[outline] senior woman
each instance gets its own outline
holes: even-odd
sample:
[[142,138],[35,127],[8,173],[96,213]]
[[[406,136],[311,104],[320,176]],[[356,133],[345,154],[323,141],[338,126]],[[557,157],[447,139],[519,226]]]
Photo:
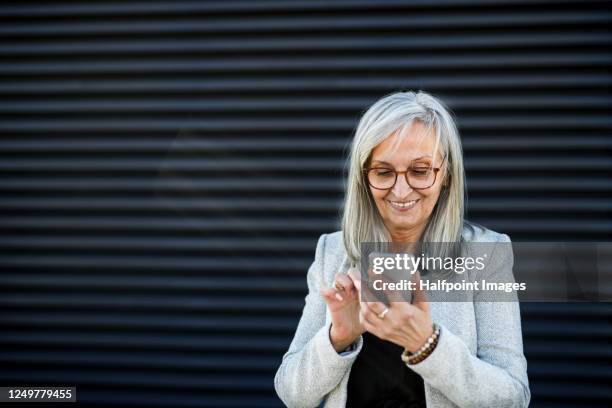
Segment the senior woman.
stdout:
[[[464,221],[464,171],[460,139],[454,121],[442,102],[427,93],[400,92],[384,97],[369,108],[360,120],[352,145],[348,180],[341,231],[321,236],[316,247],[315,259],[307,274],[308,291],[303,312],[294,337],[275,376],[275,388],[282,401],[289,407],[315,407],[323,403],[325,407],[524,407],[529,404],[530,394],[523,351],[519,306],[517,301],[486,301],[475,294],[469,302],[428,302],[426,293],[416,290],[412,302],[360,302],[361,281],[351,271],[361,264],[360,244],[366,242],[412,243],[427,242],[478,242],[509,243],[508,236]],[[512,279],[512,253],[490,261],[484,273]]]

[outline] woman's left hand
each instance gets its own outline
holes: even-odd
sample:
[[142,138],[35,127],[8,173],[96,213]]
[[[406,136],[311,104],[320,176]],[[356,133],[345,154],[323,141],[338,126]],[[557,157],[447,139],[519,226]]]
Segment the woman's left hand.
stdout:
[[[430,314],[428,302],[425,293],[419,289],[418,283],[413,293],[413,299],[412,303],[405,301],[391,301],[388,307],[383,302],[360,302],[360,317],[366,330],[380,338],[394,343],[405,348],[410,352],[415,352],[419,350],[433,333],[432,320]],[[378,317],[388,308],[383,318]],[[357,285],[360,292],[362,285]]]

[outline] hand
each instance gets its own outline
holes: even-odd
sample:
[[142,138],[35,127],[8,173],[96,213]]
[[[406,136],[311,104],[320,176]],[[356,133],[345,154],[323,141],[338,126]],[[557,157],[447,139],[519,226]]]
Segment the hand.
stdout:
[[[390,301],[388,308],[383,302],[361,302],[360,317],[366,330],[380,338],[394,343],[405,348],[410,352],[415,352],[419,350],[433,333],[432,321],[426,295],[419,287],[420,274],[415,275],[417,284],[413,296],[412,304],[406,301]],[[379,315],[387,308],[389,309],[382,320]],[[360,283],[357,291],[361,290]]]
[[337,352],[341,352],[354,342],[365,330],[364,326],[359,319],[360,304],[359,299],[359,295],[354,282],[359,277],[353,272],[349,270],[349,274],[337,274],[334,281],[336,285],[328,288],[321,288],[321,293],[330,310],[332,323],[330,331],[330,340],[334,348]]

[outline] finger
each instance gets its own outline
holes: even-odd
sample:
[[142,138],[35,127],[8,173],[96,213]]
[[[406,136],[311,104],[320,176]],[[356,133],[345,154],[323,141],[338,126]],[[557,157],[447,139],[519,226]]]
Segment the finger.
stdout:
[[363,321],[362,324],[364,329],[370,333],[380,338],[379,334],[379,330],[378,328],[367,321]]
[[348,277],[339,274],[335,278],[333,284],[333,288],[336,292],[334,295],[337,299],[341,301],[345,299],[345,298],[349,298],[353,296],[355,291],[354,286]]
[[356,291],[356,289],[352,279],[348,275],[343,273],[340,273],[335,276],[334,287],[340,292],[345,292],[349,294],[354,294]]
[[337,290],[332,287],[333,288],[321,288],[320,291],[324,298],[331,302],[336,301],[342,301],[343,297],[339,294]]
[[381,293],[374,288],[374,281],[380,277],[372,273],[372,269],[368,269],[368,275],[363,276],[364,279],[360,279],[358,284],[356,281],[355,283],[358,287],[360,299],[363,301],[368,301],[375,302],[385,298]]
[[[379,315],[386,309],[388,308],[384,303],[380,302],[364,302],[371,312],[378,316]],[[386,314],[390,313],[390,311]]]
[[348,270],[347,274],[353,281],[354,282],[361,281],[361,277],[360,272],[356,267],[352,267]]
[[382,338],[381,325],[382,321],[377,316],[376,317],[368,307],[362,304],[360,312],[360,320],[364,328],[369,332],[375,335],[380,338]]
[[415,282],[416,282],[414,291],[413,292],[413,297],[412,304],[416,307],[425,312],[429,311],[429,305],[427,296],[425,291],[421,289],[420,280],[421,280],[419,271],[414,275]]
[[365,321],[365,317],[360,308],[358,315],[359,324],[365,328],[365,325],[368,323]]
[[362,289],[362,284],[361,280],[353,280],[353,283],[357,292],[357,297],[358,295],[359,299],[362,299],[361,293]]
[[356,267],[351,267],[347,272],[347,276],[351,279],[355,292],[355,296],[360,299],[361,280],[361,276],[359,271]]
[[364,321],[375,327],[379,326],[380,324],[381,319],[376,315],[378,314],[374,312],[368,307],[367,302],[362,302],[360,306],[360,312],[363,316]]

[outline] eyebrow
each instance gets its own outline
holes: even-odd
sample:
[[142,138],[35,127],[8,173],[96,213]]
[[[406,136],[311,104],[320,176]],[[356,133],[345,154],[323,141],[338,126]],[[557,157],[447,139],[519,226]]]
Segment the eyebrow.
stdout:
[[[373,160],[372,163],[378,163],[387,165],[391,166],[391,163],[386,162],[381,160]],[[432,157],[428,155],[425,155],[411,160],[411,162],[422,159],[427,158],[432,159]]]

